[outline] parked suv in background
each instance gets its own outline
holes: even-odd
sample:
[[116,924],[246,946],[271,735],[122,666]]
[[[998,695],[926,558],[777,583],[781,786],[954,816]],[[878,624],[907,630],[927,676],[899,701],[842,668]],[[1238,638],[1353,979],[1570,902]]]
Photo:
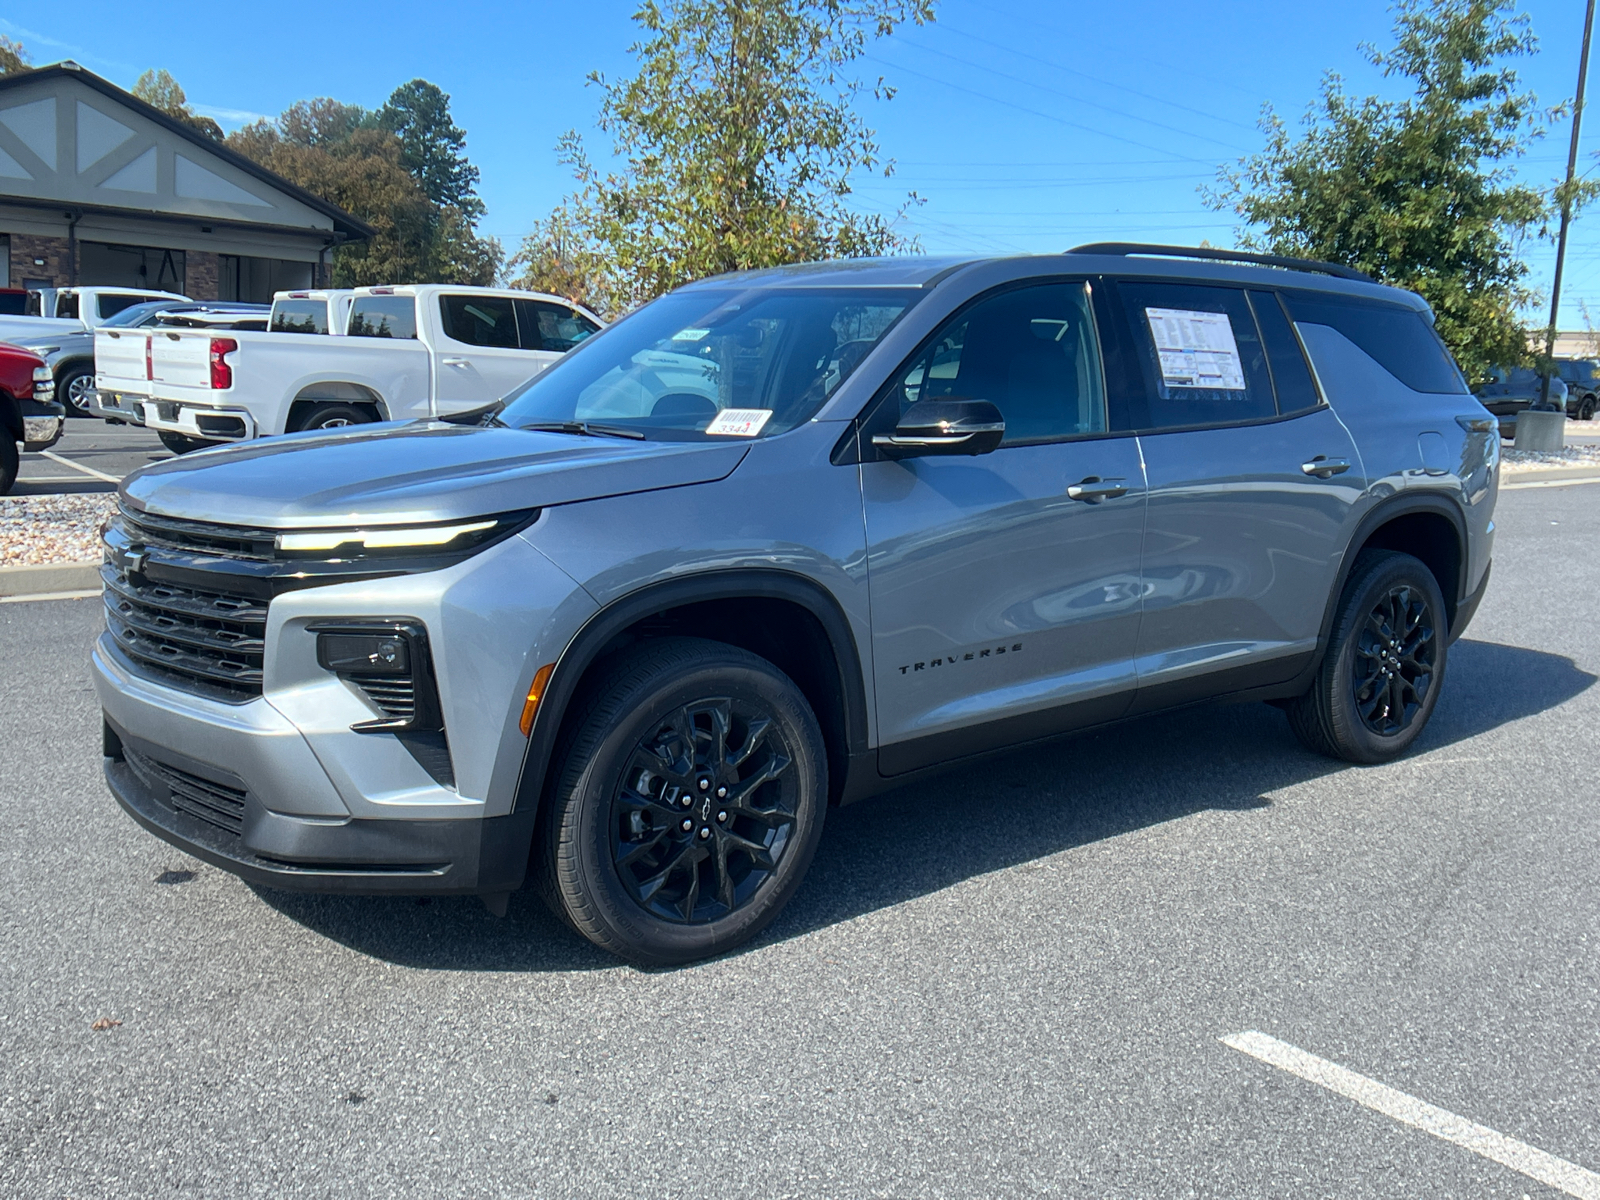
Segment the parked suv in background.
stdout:
[[1588,422],[1594,418],[1600,397],[1600,364],[1588,359],[1559,358],[1554,360],[1555,370],[1568,389],[1567,410],[1568,417]]
[[[1541,373],[1533,368],[1492,368],[1489,378],[1472,389],[1473,394],[1496,418],[1501,437],[1507,440],[1515,439],[1517,416],[1539,401],[1543,386]],[[1552,404],[1566,408],[1569,416],[1573,415],[1566,382],[1557,375],[1551,377],[1549,397]]]
[[858,260],[729,275],[679,289],[592,337],[485,423],[425,420],[295,436],[153,465],[127,477],[105,539],[106,630],[94,650],[109,786],[133,819],[179,847],[261,885],[325,891],[478,893],[497,911],[528,874],[573,927],[637,963],[679,962],[732,948],[768,924],[801,883],[830,804],[845,804],[973,756],[1216,696],[1272,700],[1308,747],[1358,763],[1385,762],[1411,747],[1438,702],[1451,643],[1470,622],[1488,582],[1499,458],[1494,420],[1469,393],[1420,299],[1336,266],[1218,251],[1101,245],[1046,258]]

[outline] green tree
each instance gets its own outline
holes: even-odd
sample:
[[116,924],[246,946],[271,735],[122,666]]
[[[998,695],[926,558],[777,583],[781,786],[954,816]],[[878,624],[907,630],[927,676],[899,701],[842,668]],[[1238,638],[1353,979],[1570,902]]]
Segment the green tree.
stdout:
[[1515,12],[1514,0],[1400,0],[1392,50],[1363,47],[1385,75],[1411,80],[1415,94],[1398,101],[1351,98],[1336,73],[1325,76],[1320,100],[1309,108],[1298,138],[1268,106],[1261,118],[1266,150],[1219,172],[1218,187],[1202,190],[1213,208],[1233,211],[1246,223],[1239,240],[1247,247],[1344,263],[1421,294],[1433,307],[1439,332],[1469,376],[1478,377],[1490,366],[1523,363],[1529,358],[1528,332],[1518,313],[1532,301],[1520,244],[1548,218],[1550,195],[1515,180],[1513,164],[1544,131],[1535,96],[1522,89],[1510,61],[1535,53],[1537,44],[1526,17]]
[[465,150],[466,133],[454,124],[449,108],[449,96],[427,80],[415,79],[397,88],[377,114],[377,124],[400,137],[403,162],[435,205],[455,209],[474,222],[483,215],[484,206],[475,193],[480,171],[468,161]]
[[435,204],[406,164],[403,142],[370,111],[327,98],[297,102],[273,121],[259,121],[229,136],[227,145],[315,195],[337,205],[374,227],[375,236],[367,241],[336,247],[333,258],[334,286],[429,282],[488,285],[498,276],[504,256],[496,240],[478,237],[470,221],[456,209]]
[[20,42],[0,35],[0,76],[23,72],[32,69],[31,59]]
[[[558,151],[577,177],[577,192],[525,242],[515,261],[525,266],[604,262],[612,279],[604,289],[620,307],[643,301],[691,280],[733,270],[824,258],[892,253],[915,245],[895,230],[893,217],[861,212],[850,204],[852,178],[860,171],[893,172],[854,106],[864,86],[849,70],[870,43],[908,21],[918,24],[933,20],[933,0],[646,0],[634,16],[644,35],[629,49],[639,63],[637,75],[618,84],[590,75],[603,94],[597,127],[611,138],[620,169],[602,172],[575,131],[563,136]],[[880,78],[871,91],[881,99],[894,94]]]
[[215,141],[221,142],[225,140],[224,132],[215,120],[196,113],[189,104],[184,90],[166,69],[144,71],[131,89],[134,96],[171,117],[193,127]]

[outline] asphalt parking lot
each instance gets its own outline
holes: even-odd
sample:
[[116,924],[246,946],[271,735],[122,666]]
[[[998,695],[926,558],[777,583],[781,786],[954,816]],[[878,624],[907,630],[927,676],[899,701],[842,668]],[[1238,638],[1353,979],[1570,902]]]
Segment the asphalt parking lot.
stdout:
[[[1600,634],[1588,608],[1600,590],[1599,485],[1508,490],[1500,500],[1495,580],[1476,622],[1452,652],[1441,706],[1413,756],[1382,768],[1351,768],[1301,751],[1279,713],[1263,705],[1201,708],[991,760],[832,815],[809,879],[779,923],[753,947],[714,962],[654,973],[619,966],[558,925],[528,891],[498,920],[474,900],[335,899],[256,891],[163,845],[120,814],[100,781],[98,715],[84,660],[101,623],[96,600],[0,603],[0,813],[7,927],[0,949],[0,1191],[7,1195],[667,1196],[1504,1197],[1600,1196],[1600,1033],[1600,813],[1595,802]],[[1224,1043],[1253,1030],[1564,1161],[1574,1171],[1559,1190]]]
[[142,465],[172,457],[154,431],[131,425],[113,425],[100,419],[71,417],[61,440],[47,452],[23,452],[17,480],[9,494],[18,496],[114,490],[116,481]]

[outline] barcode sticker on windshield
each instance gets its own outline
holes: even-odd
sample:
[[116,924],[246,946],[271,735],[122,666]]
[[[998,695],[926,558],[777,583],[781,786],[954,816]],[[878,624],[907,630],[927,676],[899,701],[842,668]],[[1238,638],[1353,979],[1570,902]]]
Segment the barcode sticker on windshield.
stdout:
[[705,431],[708,435],[719,435],[745,437],[755,437],[773,414],[773,410],[761,409],[743,409],[729,408],[721,411],[708,426]]

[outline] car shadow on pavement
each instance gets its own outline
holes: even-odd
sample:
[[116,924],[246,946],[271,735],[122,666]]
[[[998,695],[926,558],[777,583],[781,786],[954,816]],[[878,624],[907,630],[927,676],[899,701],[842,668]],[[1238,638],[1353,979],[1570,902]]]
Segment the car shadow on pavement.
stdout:
[[[1266,704],[1207,705],[1139,719],[1094,732],[993,756],[830,814],[808,877],[775,925],[746,950],[787,939],[952,886],[967,879],[1208,810],[1268,809],[1271,792],[1335,773],[1362,769],[1309,753],[1297,743],[1281,713]],[[556,971],[618,966],[553,916],[530,887],[512,897],[506,919],[494,918],[473,898],[406,899],[312,896],[258,889],[263,900],[296,921],[357,951],[405,966],[461,970]],[[1592,686],[1597,678],[1560,655],[1464,638],[1452,648],[1444,696],[1414,754],[1424,754],[1558,706]]]

